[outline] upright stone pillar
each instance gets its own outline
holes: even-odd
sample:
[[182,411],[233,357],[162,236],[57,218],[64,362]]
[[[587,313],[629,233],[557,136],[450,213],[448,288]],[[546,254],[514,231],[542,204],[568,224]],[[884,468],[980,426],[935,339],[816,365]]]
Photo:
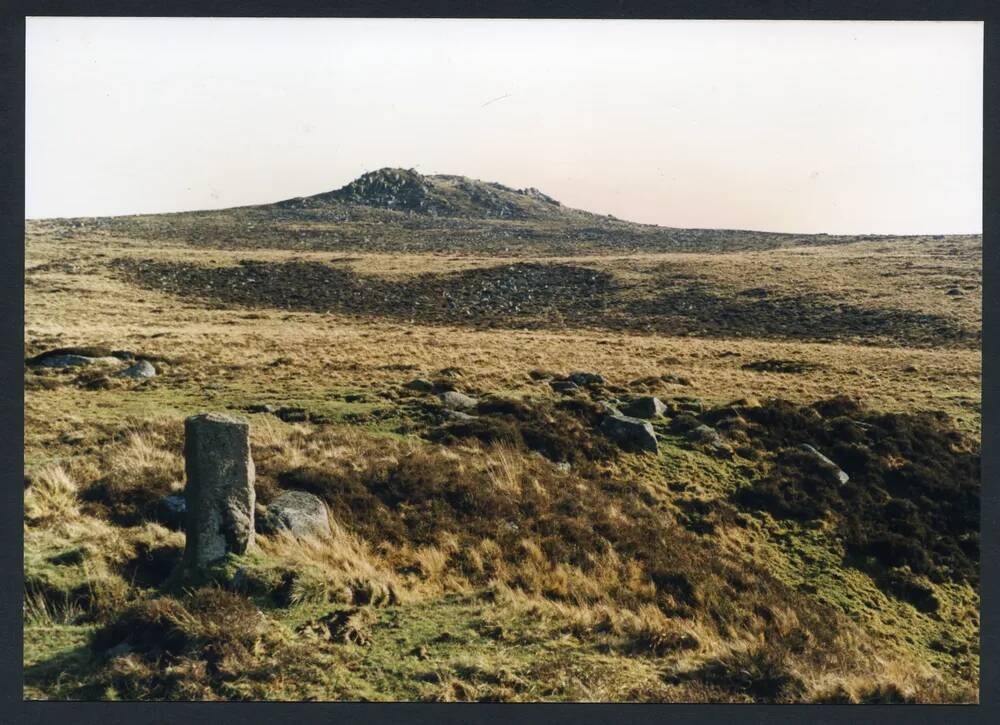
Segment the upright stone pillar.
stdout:
[[243,554],[252,546],[254,540],[255,470],[249,443],[249,424],[246,420],[217,413],[202,413],[185,419],[186,509],[186,545],[182,566],[187,571],[198,570],[225,557],[227,553]]

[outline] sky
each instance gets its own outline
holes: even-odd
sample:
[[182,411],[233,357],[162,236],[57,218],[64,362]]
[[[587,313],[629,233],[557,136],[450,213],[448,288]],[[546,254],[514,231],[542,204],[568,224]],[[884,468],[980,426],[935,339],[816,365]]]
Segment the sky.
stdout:
[[538,188],[569,206],[664,226],[839,233],[981,233],[982,208],[982,23],[972,22],[425,20],[134,18],[28,18],[26,50],[26,217],[113,215],[218,208],[275,201],[339,188],[366,171],[392,166]]

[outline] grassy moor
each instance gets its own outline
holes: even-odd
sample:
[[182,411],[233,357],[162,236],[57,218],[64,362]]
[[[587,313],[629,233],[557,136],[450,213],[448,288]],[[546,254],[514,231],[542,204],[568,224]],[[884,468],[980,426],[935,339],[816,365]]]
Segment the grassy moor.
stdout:
[[[333,191],[259,206],[145,216],[28,220],[25,279],[24,697],[31,699],[923,703],[978,702],[982,238],[977,236],[835,236],[658,227],[568,208],[541,191],[402,169],[380,169]],[[177,576],[185,547],[185,418],[208,411],[248,420],[257,533],[245,554],[228,554],[196,577]],[[322,502],[320,519],[299,532],[289,502]]]

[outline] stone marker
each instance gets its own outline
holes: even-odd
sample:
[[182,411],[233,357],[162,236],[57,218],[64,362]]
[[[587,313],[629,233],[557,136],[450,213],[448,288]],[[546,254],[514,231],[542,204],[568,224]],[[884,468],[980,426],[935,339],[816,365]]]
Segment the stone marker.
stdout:
[[217,413],[202,413],[185,419],[186,505],[186,546],[182,564],[185,569],[197,570],[223,558],[229,553],[244,554],[254,543],[255,469],[249,445],[249,425],[246,420]]

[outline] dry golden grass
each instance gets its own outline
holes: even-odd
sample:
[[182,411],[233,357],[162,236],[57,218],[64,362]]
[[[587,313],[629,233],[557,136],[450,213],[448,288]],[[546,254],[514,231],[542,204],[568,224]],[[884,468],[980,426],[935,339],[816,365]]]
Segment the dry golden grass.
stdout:
[[24,503],[25,522],[30,524],[41,525],[54,521],[72,518],[79,513],[76,484],[61,466],[47,466],[34,473],[30,488],[25,492]]
[[[733,339],[676,338],[610,332],[606,330],[488,331],[413,325],[308,312],[216,309],[147,290],[136,290],[96,266],[90,274],[49,271],[31,274],[26,292],[25,343],[30,353],[61,346],[99,343],[168,357],[170,374],[159,384],[171,390],[171,402],[188,410],[211,405],[233,391],[271,399],[313,398],[333,388],[383,389],[448,366],[462,368],[465,388],[520,391],[534,389],[525,374],[532,369],[600,371],[615,383],[669,372],[690,378],[691,386],[676,386],[676,393],[718,402],[743,397],[784,397],[805,402],[847,392],[878,409],[904,411],[940,409],[952,414],[968,430],[979,431],[980,351],[967,349],[944,350]],[[727,280],[749,278],[755,285],[794,288],[822,285],[846,296],[883,295],[885,304],[954,315],[954,319],[975,324],[981,315],[978,293],[949,299],[919,271],[889,284],[870,277],[878,266],[845,262],[867,258],[847,247],[720,256],[672,255],[672,263]],[[59,435],[75,432],[83,418],[112,418],[122,409],[150,415],[158,408],[120,386],[103,392],[70,388],[28,391],[25,410],[28,448],[58,444]],[[130,254],[231,262],[249,253],[137,248],[95,241],[66,248],[50,242],[31,242],[27,249],[28,267],[69,257],[85,268],[106,258]],[[386,273],[498,262],[485,260],[359,255],[361,269]],[[820,368],[795,375],[744,370],[743,363],[772,357],[820,364]],[[654,259],[596,260],[626,274],[629,265],[664,261],[661,254]],[[252,252],[253,257],[288,258],[289,252]],[[764,256],[782,260],[781,264],[762,264]],[[849,272],[853,286],[838,288]],[[829,270],[841,263],[840,276]]]

